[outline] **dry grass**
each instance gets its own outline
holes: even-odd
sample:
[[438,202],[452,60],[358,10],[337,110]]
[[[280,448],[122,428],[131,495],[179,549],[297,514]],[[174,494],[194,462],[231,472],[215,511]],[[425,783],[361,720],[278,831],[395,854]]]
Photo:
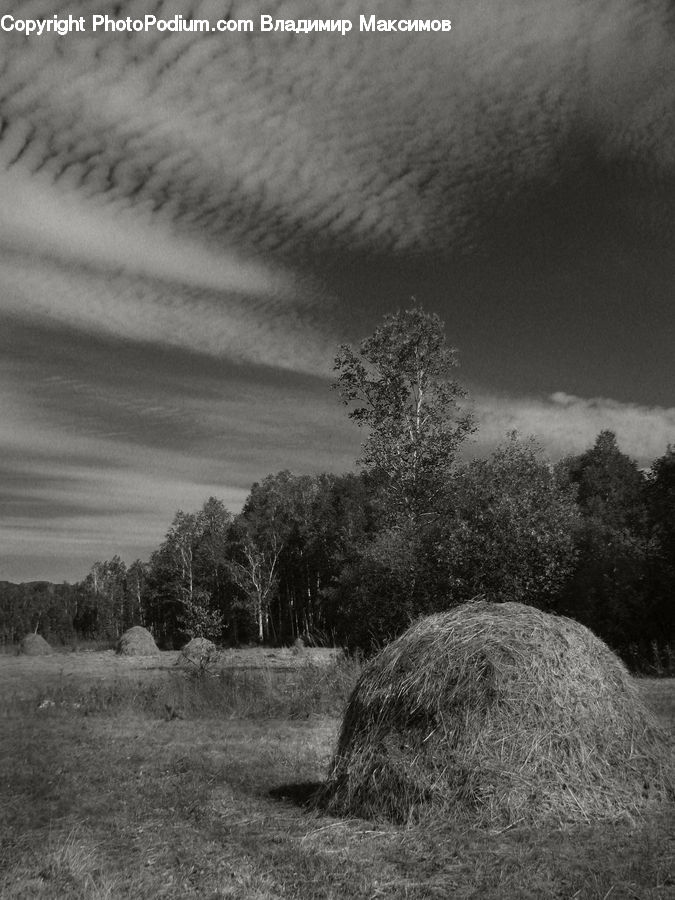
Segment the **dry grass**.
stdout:
[[[472,829],[451,820],[434,825],[400,827],[354,818],[339,819],[308,809],[304,803],[325,775],[338,733],[340,704],[349,694],[358,671],[347,666],[331,675],[331,665],[311,665],[294,675],[290,668],[226,669],[225,678],[237,683],[238,701],[225,701],[217,692],[222,676],[186,678],[173,665],[177,654],[162,655],[163,669],[140,667],[138,659],[125,659],[135,678],[116,678],[109,654],[82,654],[94,657],[88,664],[94,680],[88,686],[81,671],[77,690],[94,698],[88,708],[60,700],[75,695],[67,677],[57,692],[49,668],[32,699],[6,703],[6,681],[0,678],[0,898],[59,900],[230,898],[234,900],[376,900],[547,898],[554,900],[667,900],[675,890],[672,862],[675,846],[672,809],[648,815],[640,822],[552,828]],[[664,716],[675,712],[675,681],[637,683]],[[187,685],[185,718],[167,718],[159,692]],[[303,703],[314,696],[316,705],[300,713]],[[40,707],[36,700],[51,697],[53,705]],[[16,656],[13,663],[22,668],[28,660]],[[286,706],[274,716],[274,700]],[[285,717],[293,707],[298,717]],[[675,717],[662,723],[675,726]]]
[[550,825],[639,816],[651,804],[675,798],[671,747],[665,734],[642,703],[622,662],[598,639],[577,622],[514,603],[499,604],[477,603],[422,620],[380,653],[364,670],[347,709],[332,770],[322,801],[332,813],[405,821],[419,817],[461,818],[473,824],[499,828],[545,821]]
[[184,665],[197,667],[202,669],[207,668],[215,663],[217,652],[215,644],[211,641],[202,637],[195,637],[190,640],[182,649],[177,662]]
[[146,629],[140,626],[134,626],[126,631],[120,638],[116,650],[119,655],[126,656],[152,656],[159,655],[160,652],[150,632]]
[[[112,650],[93,651],[87,650],[81,652],[56,652],[46,657],[27,657],[0,653],[0,716],[3,706],[32,703],[44,699],[72,701],[93,691],[104,696],[108,693],[120,698],[114,705],[125,704],[125,699],[160,692],[176,673],[181,654],[177,651],[165,651],[153,656],[120,656]],[[206,667],[208,674],[220,676],[225,682],[243,685],[242,692],[253,690],[255,683],[276,684],[284,680],[292,682],[297,671],[316,671],[318,677],[343,667],[341,652],[328,649],[307,648],[300,659],[289,649],[274,650],[255,648],[244,650],[221,650]],[[355,666],[347,664],[345,668],[353,670]],[[186,671],[197,667],[187,666]]]
[[29,633],[21,641],[19,647],[19,652],[24,655],[29,656],[45,656],[52,653],[52,649],[47,641],[40,635],[36,633]]

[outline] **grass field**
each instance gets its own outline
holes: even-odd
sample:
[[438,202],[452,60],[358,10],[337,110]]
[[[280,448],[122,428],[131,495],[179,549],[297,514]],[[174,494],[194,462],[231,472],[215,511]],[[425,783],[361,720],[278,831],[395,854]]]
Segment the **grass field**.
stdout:
[[[0,897],[7,898],[470,898],[675,898],[673,809],[663,809],[646,821],[593,824],[562,830],[512,829],[500,832],[479,831],[451,821],[429,827],[399,827],[355,819],[335,819],[306,809],[302,802],[325,774],[338,729],[340,712],[359,668],[343,660],[251,652],[226,656],[213,677],[185,677],[175,665],[176,654],[164,654],[157,660],[119,660],[106,653],[68,654],[33,659],[5,656],[0,662]],[[675,680],[640,681],[645,698],[671,732],[675,725]]]

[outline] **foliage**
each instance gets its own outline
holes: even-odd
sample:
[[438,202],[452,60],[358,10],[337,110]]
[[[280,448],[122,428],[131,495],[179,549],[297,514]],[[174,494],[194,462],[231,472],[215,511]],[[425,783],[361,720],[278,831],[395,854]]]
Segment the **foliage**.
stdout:
[[255,623],[255,639],[289,643],[301,635],[310,643],[330,643],[334,619],[326,600],[331,585],[345,563],[373,528],[374,511],[363,478],[353,475],[296,476],[284,470],[254,485],[241,513],[236,519],[232,532],[231,570],[233,579],[241,590],[241,603]]
[[149,613],[148,620],[163,642],[197,636],[220,638],[224,620],[222,608],[226,565],[226,539],[232,518],[221,501],[210,497],[199,512],[193,514],[178,510],[162,544],[151,556],[148,573]]
[[347,644],[369,650],[398,635],[419,615],[434,613],[478,597],[497,602],[511,600],[546,607],[554,604],[560,589],[571,572],[575,557],[575,529],[580,521],[572,490],[557,479],[534,443],[520,441],[515,434],[489,458],[456,467],[434,521],[422,528],[408,521],[379,530],[371,540],[357,548],[331,589],[337,632]]
[[96,636],[103,639],[116,640],[129,627],[134,623],[128,601],[126,578],[127,574],[126,563],[116,554],[109,560],[95,562],[83,583],[84,601],[78,610],[77,624],[78,630],[89,637]]
[[16,645],[27,633],[37,631],[51,644],[64,644],[74,641],[77,635],[76,622],[81,593],[78,587],[66,584],[59,585],[41,581],[18,584],[2,581],[0,585],[0,644],[9,644]]
[[476,459],[458,471],[453,480],[449,498],[449,506],[437,552],[447,557],[451,571],[450,588],[454,600],[464,601],[478,596],[493,601],[514,601],[544,607],[551,606],[572,569],[575,558],[574,538],[579,519],[573,491],[557,479],[534,441],[522,442],[514,432],[507,442],[496,449],[489,459]]
[[[423,549],[417,530],[408,524],[381,531],[361,546],[355,547],[326,592],[329,607],[328,614],[333,631],[341,643],[351,648],[370,651],[381,646],[401,633],[422,610],[424,605],[420,595],[422,591],[434,593],[434,585],[430,570],[421,554]],[[421,573],[425,576],[420,583],[417,576]]]
[[459,445],[474,428],[470,414],[460,411],[458,401],[465,396],[464,390],[450,377],[457,364],[457,351],[447,347],[443,324],[437,316],[415,308],[384,317],[384,323],[369,337],[362,341],[357,351],[346,345],[341,347],[335,361],[335,371],[339,373],[335,385],[345,405],[356,404],[349,415],[360,427],[365,427],[370,431],[363,444],[361,462],[384,486],[390,514],[418,520],[430,514],[451,470]]
[[653,625],[648,615],[646,580],[652,545],[648,525],[645,489],[646,478],[633,461],[619,450],[614,433],[602,431],[591,449],[562,463],[559,472],[578,488],[578,502],[582,520],[577,535],[577,564],[562,593],[560,609],[597,631],[610,645],[626,654],[629,644],[649,640],[656,635],[649,633]]
[[675,447],[669,446],[665,454],[655,461],[647,480],[646,495],[647,513],[651,531],[652,541],[648,577],[648,594],[650,601],[650,616],[666,642],[671,642],[675,648]]

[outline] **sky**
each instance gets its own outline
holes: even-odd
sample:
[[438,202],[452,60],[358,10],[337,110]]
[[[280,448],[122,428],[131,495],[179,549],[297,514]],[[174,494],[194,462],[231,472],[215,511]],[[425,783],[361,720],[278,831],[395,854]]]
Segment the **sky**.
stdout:
[[[196,511],[211,494],[238,512],[252,483],[285,468],[297,473],[353,471],[362,437],[330,388],[336,348],[368,336],[386,314],[409,306],[411,297],[442,317],[480,428],[466,453],[486,454],[512,429],[537,438],[550,460],[585,450],[603,428],[615,430],[621,448],[645,468],[675,441],[675,9],[668,0],[346,0],[340,2],[219,0],[101,2],[95,0],[0,2],[0,241],[0,580],[81,580],[98,558],[147,559],[163,538],[177,509]],[[151,11],[159,18],[252,19],[254,32],[92,31],[92,15],[139,18]],[[260,15],[289,20],[318,17],[350,19],[350,33],[261,32]],[[450,32],[360,32],[360,14],[380,18],[451,19]],[[84,16],[84,33],[24,35],[17,21]]]

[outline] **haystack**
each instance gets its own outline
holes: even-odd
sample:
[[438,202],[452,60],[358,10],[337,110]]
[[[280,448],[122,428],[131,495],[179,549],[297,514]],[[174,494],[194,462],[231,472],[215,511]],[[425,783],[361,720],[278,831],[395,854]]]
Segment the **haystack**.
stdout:
[[116,650],[117,654],[125,656],[149,656],[159,654],[159,650],[150,632],[146,629],[140,626],[134,626],[126,631],[121,637],[118,642]]
[[199,667],[204,666],[214,658],[217,652],[215,644],[211,641],[202,637],[194,637],[183,647],[178,661],[183,664],[192,664]]
[[29,633],[21,640],[19,648],[19,652],[24,655],[33,656],[37,656],[48,655],[52,653],[52,649],[47,641],[40,635],[36,633]]
[[673,800],[673,771],[668,739],[640,700],[627,670],[609,648],[581,624],[515,603],[493,604],[478,602],[420,620],[365,667],[348,704],[331,772],[322,796],[322,804],[337,815],[390,818],[398,823],[437,815],[493,827],[542,821],[560,823],[637,814],[646,803]]

